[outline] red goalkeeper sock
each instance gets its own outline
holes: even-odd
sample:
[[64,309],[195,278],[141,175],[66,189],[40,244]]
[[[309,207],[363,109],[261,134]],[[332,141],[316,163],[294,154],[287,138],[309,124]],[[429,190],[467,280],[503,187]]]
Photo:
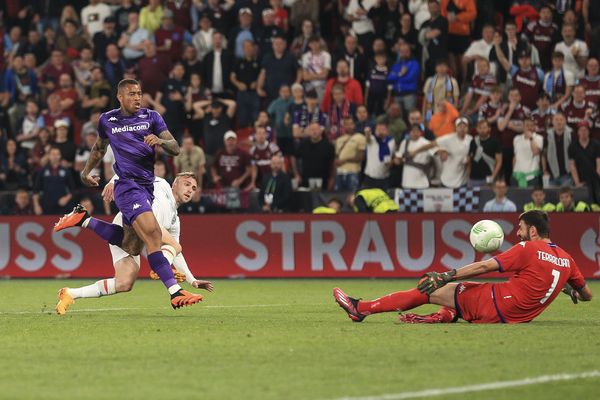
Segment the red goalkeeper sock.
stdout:
[[427,295],[416,289],[406,291],[396,292],[372,301],[359,301],[358,306],[358,311],[362,314],[366,315],[385,312],[405,311],[428,303],[429,299]]

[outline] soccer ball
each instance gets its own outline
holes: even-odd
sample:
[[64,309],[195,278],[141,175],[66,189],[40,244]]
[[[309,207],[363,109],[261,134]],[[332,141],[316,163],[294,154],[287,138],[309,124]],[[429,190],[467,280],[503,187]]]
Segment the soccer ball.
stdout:
[[500,225],[494,221],[490,220],[481,220],[472,227],[469,238],[472,245],[478,252],[487,253],[493,252],[499,249],[503,242],[504,238],[504,232]]

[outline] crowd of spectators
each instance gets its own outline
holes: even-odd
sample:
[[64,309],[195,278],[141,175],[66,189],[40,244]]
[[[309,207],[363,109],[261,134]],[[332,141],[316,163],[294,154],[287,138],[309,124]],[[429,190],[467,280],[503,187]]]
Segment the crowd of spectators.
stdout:
[[[79,178],[96,138],[99,114],[116,107],[115,87],[122,78],[133,78],[141,81],[144,106],[158,111],[181,146],[181,155],[170,159],[157,150],[155,174],[169,179],[182,170],[198,173],[204,191],[257,192],[263,212],[288,210],[294,190],[356,192],[360,187],[421,189],[432,187],[492,186],[497,194],[489,209],[511,209],[505,194],[507,185],[522,188],[561,187],[561,199],[573,187],[585,187],[589,194],[587,208],[600,203],[600,0],[521,1],[449,0],[8,0],[0,4],[0,193],[14,193],[8,214],[61,214],[78,201],[98,198],[98,193],[82,187]],[[112,178],[114,158],[110,149],[95,173],[105,182]]]

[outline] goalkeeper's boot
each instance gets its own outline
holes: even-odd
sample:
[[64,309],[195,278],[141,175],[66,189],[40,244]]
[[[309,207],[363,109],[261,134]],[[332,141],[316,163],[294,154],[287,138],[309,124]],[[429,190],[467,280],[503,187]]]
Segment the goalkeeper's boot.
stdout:
[[54,227],[54,231],[58,232],[64,229],[77,226],[81,226],[86,219],[90,217],[85,207],[78,203],[74,208],[72,212],[61,217]]
[[191,293],[181,289],[175,293],[171,295],[171,304],[174,310],[175,309],[185,306],[189,306],[197,303],[203,300],[203,295]]
[[346,311],[350,319],[355,322],[362,322],[367,315],[361,314],[358,310],[358,300],[348,296],[342,290],[338,288],[333,288],[333,295],[338,305]]
[[70,305],[74,304],[74,300],[72,297],[68,292],[68,288],[63,288],[59,290],[58,295],[58,302],[55,308],[58,315],[65,315]]
[[[171,266],[174,276],[177,282],[180,283],[186,281],[186,275],[178,271],[175,267]],[[150,270],[149,277],[154,280],[160,280],[160,278],[158,274],[157,274],[152,270]]]
[[403,323],[418,324],[449,323],[456,322],[458,318],[458,314],[454,308],[446,307],[442,307],[441,309],[434,313],[426,315],[420,315],[412,313],[400,314],[399,321]]

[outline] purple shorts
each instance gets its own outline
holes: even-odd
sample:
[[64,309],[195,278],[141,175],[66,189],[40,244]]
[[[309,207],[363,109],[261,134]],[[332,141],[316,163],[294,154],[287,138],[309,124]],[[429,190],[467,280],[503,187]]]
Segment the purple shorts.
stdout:
[[153,193],[154,187],[153,183],[148,184],[143,184],[127,179],[119,179],[115,182],[114,191],[114,201],[121,212],[123,216],[123,223],[131,226],[137,216],[145,212],[152,212],[152,205],[154,198]]

